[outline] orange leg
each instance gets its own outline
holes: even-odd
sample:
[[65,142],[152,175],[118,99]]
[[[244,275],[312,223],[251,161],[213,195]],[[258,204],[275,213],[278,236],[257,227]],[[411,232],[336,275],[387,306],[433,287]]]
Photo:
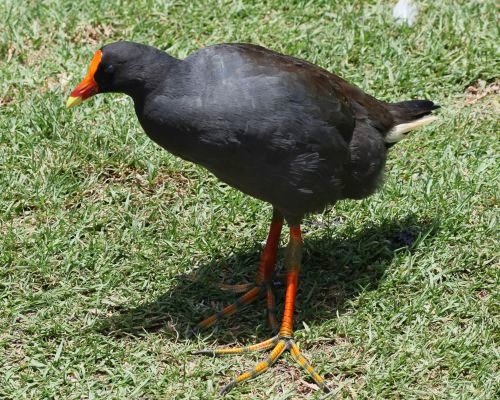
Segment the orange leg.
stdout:
[[241,308],[251,303],[258,298],[260,294],[266,290],[268,314],[268,319],[272,328],[276,329],[277,325],[274,307],[274,297],[271,287],[271,281],[274,270],[281,231],[283,223],[283,217],[277,210],[273,210],[273,217],[265,246],[262,252],[258,270],[254,284],[232,285],[221,285],[221,288],[236,293],[245,293],[233,303],[216,313],[206,318],[195,327],[195,331],[210,327],[222,318],[227,317],[233,314]]
[[[257,344],[243,347],[214,349],[198,352],[198,354],[218,355],[237,354],[245,353],[253,351],[261,351],[271,349],[268,357],[264,360],[256,364],[255,367],[239,375],[228,384],[222,388],[221,394],[225,394],[238,384],[259,375],[267,370],[285,351],[289,351],[294,361],[307,372],[319,387],[321,389],[326,392],[330,392],[329,388],[322,377],[317,373],[309,362],[301,353],[293,338],[293,319],[300,266],[302,254],[302,242],[300,226],[292,226],[290,229],[290,241],[287,247],[285,257],[285,264],[287,271],[287,276],[285,302],[281,326],[278,335]],[[268,295],[268,306],[270,302],[274,309],[274,297],[271,293],[271,299]]]

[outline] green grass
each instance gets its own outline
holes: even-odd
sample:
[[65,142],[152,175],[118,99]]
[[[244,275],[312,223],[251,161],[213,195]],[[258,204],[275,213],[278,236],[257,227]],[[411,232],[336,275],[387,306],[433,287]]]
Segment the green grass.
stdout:
[[[271,208],[222,184],[201,168],[183,161],[158,148],[141,131],[128,98],[118,95],[99,96],[73,111],[63,107],[70,90],[82,78],[94,51],[101,45],[121,38],[152,44],[182,58],[202,45],[235,41],[253,42],[309,60],[336,72],[380,98],[393,101],[427,96],[442,105],[440,122],[415,133],[391,152],[385,186],[368,200],[342,202],[326,213],[307,217],[305,223],[306,247],[298,301],[296,337],[301,347],[343,399],[495,399],[499,392],[499,374],[498,161],[499,91],[482,87],[472,101],[465,88],[481,79],[488,85],[498,77],[498,10],[494,0],[420,1],[421,15],[413,28],[393,24],[390,1],[283,1],[227,2],[101,1],[4,1],[0,6],[0,399],[215,399],[220,385],[259,359],[255,355],[213,359],[188,354],[207,345],[251,342],[269,337],[261,303],[193,339],[185,334],[198,320],[234,298],[215,289],[218,282],[251,281],[269,220]],[[269,399],[320,398],[307,377],[286,361],[280,361],[270,372],[230,392],[228,399]]]

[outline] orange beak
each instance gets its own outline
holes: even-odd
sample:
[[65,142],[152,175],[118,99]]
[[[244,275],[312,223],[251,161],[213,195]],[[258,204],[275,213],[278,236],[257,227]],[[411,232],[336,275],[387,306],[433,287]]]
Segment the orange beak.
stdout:
[[76,106],[80,104],[86,99],[98,93],[99,88],[94,78],[94,74],[95,74],[98,68],[102,58],[102,51],[98,50],[94,55],[90,65],[86,76],[76,87],[71,93],[67,101],[66,106],[68,108]]

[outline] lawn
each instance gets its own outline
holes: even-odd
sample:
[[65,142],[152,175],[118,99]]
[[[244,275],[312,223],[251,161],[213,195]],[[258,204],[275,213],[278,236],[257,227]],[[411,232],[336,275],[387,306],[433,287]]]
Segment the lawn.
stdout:
[[[420,1],[420,15],[413,28],[393,23],[391,1],[171,1],[27,1],[3,0],[0,9],[0,399],[217,399],[219,386],[259,360],[259,354],[224,358],[193,356],[190,352],[207,346],[254,342],[270,337],[262,302],[194,338],[187,333],[200,319],[234,299],[234,295],[219,291],[216,284],[251,282],[270,220],[271,207],[226,186],[205,170],[166,153],[148,139],[137,122],[130,99],[121,95],[98,96],[74,110],[63,107],[70,91],[83,76],[94,51],[103,44],[120,39],[149,43],[181,58],[200,47],[221,42],[252,42],[320,64],[386,101],[428,97],[441,105],[440,120],[392,148],[384,188],[364,201],[346,201],[321,214],[308,216],[304,222],[305,250],[297,308],[296,338],[301,348],[335,390],[335,399],[495,399],[500,390],[499,351],[500,334],[498,241],[499,133],[499,46],[498,6],[494,0]],[[227,399],[321,399],[312,382],[285,357],[265,374],[232,390]],[[277,290],[281,305],[283,288]]]

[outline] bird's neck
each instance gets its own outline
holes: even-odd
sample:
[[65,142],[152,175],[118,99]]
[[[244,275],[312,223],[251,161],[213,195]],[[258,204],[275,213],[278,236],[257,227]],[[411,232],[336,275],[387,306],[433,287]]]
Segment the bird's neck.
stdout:
[[163,52],[159,52],[159,56],[153,57],[149,60],[145,60],[144,64],[137,68],[136,84],[128,88],[125,93],[133,98],[134,102],[143,102],[146,97],[152,93],[167,87],[168,85],[168,77],[174,73],[173,71],[182,61]]

